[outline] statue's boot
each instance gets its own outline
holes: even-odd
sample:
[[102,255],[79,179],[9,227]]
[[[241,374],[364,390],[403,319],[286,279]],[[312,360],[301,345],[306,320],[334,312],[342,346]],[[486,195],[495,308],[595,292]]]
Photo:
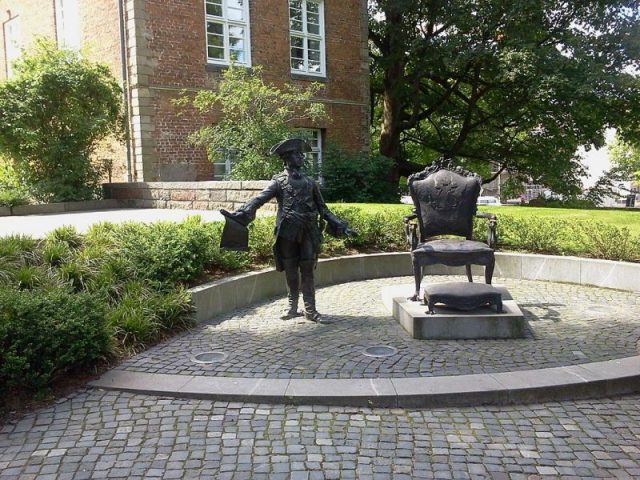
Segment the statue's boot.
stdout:
[[285,273],[285,277],[287,285],[288,297],[288,307],[283,312],[280,319],[287,320],[303,315],[298,310],[300,277],[298,269],[298,263],[297,259],[288,259],[284,261]]
[[304,313],[305,319],[319,323],[327,323],[316,310],[315,299],[314,270],[315,261],[300,261],[301,283],[301,288],[304,306]]

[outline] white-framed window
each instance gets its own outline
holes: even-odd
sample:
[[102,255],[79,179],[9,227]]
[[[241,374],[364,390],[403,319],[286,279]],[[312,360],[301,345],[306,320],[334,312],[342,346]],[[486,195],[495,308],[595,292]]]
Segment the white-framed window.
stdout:
[[326,76],[325,59],[324,9],[324,0],[289,0],[290,38],[290,56],[291,72],[309,75]]
[[215,64],[228,65],[233,62],[240,65],[250,66],[251,62],[250,55],[249,8],[249,0],[205,0],[205,20],[207,55],[207,62]]
[[68,48],[79,50],[81,46],[81,27],[78,0],[55,0],[56,34],[58,45]]
[[16,16],[3,24],[4,44],[5,50],[6,70],[7,78],[11,78],[14,74],[12,65],[15,60],[18,59],[21,53],[21,42],[20,19]]
[[322,184],[321,170],[322,164],[322,129],[297,129],[296,134],[298,137],[303,139],[311,146],[311,152],[306,152],[306,157],[309,168]]
[[217,161],[213,162],[213,181],[220,181],[227,180],[233,164],[234,153],[230,151],[226,151],[220,158],[216,159]]

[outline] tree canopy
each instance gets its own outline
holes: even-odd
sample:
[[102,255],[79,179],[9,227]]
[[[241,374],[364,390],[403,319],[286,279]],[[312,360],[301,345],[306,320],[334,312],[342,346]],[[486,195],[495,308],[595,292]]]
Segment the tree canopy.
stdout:
[[379,0],[370,3],[370,44],[372,58],[372,104],[381,153],[396,160],[391,176],[396,179],[420,168],[415,162],[432,160],[441,155],[454,156],[489,179],[491,172],[508,171],[516,176],[529,177],[563,194],[577,191],[584,168],[576,154],[578,146],[603,146],[606,127],[617,127],[629,132],[640,132],[640,80],[630,72],[640,64],[640,12],[635,1],[578,0],[569,2],[556,0],[462,0],[440,1],[412,0]]
[[609,159],[614,169],[620,172],[620,176],[626,180],[631,180],[636,182],[640,182],[640,143],[633,143],[623,140],[620,136],[616,135],[613,142],[608,147]]

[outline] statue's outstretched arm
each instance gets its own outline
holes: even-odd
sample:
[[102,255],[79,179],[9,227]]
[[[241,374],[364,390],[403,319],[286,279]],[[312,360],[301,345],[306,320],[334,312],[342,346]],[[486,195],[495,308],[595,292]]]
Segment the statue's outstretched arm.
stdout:
[[233,212],[228,212],[224,211],[226,215],[232,218],[241,224],[245,226],[255,219],[257,210],[267,202],[275,197],[279,187],[277,181],[272,180],[265,189],[261,191],[258,195],[244,204],[235,211]]

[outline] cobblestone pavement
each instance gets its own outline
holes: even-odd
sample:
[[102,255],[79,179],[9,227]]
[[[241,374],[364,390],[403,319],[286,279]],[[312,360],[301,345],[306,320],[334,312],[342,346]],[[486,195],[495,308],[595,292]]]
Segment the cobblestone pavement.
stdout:
[[0,479],[82,479],[193,478],[269,480],[378,479],[415,479],[424,478],[461,479],[465,478],[528,479],[559,477],[566,479],[610,478],[627,479],[640,478],[640,396],[523,406],[424,410],[392,410],[313,406],[282,406],[171,399],[87,389],[0,429]]
[[[122,364],[119,369],[152,373],[275,378],[347,378],[408,377],[486,373],[562,366],[614,359],[638,354],[638,340],[640,336],[640,296],[636,293],[558,283],[505,279],[496,279],[495,283],[505,285],[526,315],[529,327],[526,338],[515,340],[424,341],[412,339],[386,311],[380,298],[383,286],[413,282],[411,277],[353,282],[319,289],[317,302],[320,310],[332,325],[319,325],[301,320],[281,321],[278,316],[285,306],[285,299],[281,298],[238,310],[156,347]],[[193,363],[192,354],[212,350],[225,351],[229,356],[224,362],[206,365]],[[362,351],[367,347],[386,343],[398,349],[398,354],[387,358],[374,358],[363,355]],[[440,277],[441,282],[461,278],[457,277]]]

